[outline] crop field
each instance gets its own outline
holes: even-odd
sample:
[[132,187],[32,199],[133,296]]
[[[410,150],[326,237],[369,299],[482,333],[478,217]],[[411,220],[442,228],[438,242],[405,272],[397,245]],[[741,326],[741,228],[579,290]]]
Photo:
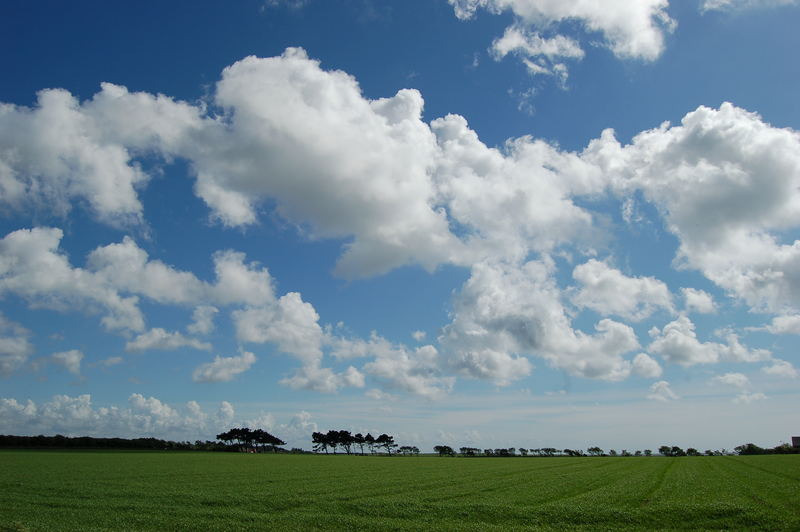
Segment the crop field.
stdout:
[[732,457],[631,458],[469,458],[277,455],[183,452],[1,451],[0,456],[0,530],[319,530],[342,529],[373,530],[718,530],[723,529],[800,530],[800,455]]

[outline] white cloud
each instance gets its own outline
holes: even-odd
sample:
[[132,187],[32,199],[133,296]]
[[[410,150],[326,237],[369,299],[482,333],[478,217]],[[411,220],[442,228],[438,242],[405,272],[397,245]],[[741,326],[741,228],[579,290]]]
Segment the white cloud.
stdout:
[[656,360],[644,353],[638,353],[633,360],[632,373],[645,378],[657,378],[661,376],[663,371],[661,367]]
[[561,294],[552,276],[551,267],[542,262],[532,261],[518,267],[496,264],[479,264],[473,267],[472,275],[455,299],[453,320],[445,329],[439,340],[453,367],[467,375],[491,380],[499,384],[507,384],[530,373],[531,366],[525,355],[543,358],[552,366],[583,377],[619,380],[630,375],[631,364],[621,356],[639,347],[635,334],[629,326],[607,319],[597,322],[594,335],[574,330],[560,300]]
[[800,334],[800,315],[785,315],[775,317],[770,324],[765,327],[765,329],[774,334]]
[[706,292],[702,290],[691,288],[681,288],[681,291],[684,298],[685,304],[684,308],[687,313],[695,312],[705,314],[715,313],[717,309],[712,296]]
[[131,341],[127,342],[125,347],[126,351],[131,352],[154,350],[174,350],[186,347],[201,350],[211,350],[211,344],[192,338],[186,337],[179,332],[169,332],[161,328],[154,328],[139,335]]
[[587,263],[577,266],[573,272],[573,278],[580,283],[580,289],[572,296],[572,303],[581,308],[589,308],[603,315],[616,315],[632,321],[640,321],[648,317],[659,308],[672,312],[673,308],[670,293],[665,283],[652,277],[628,277],[618,270],[610,267],[604,262],[591,259]]
[[796,177],[800,172],[800,134],[794,130],[774,128],[757,116],[725,102],[718,110],[702,107],[686,115],[679,126],[664,124],[659,128],[637,134],[630,145],[622,147],[608,130],[582,153],[585,161],[598,165],[620,194],[630,194],[639,189],[662,212],[667,227],[681,241],[675,262],[678,267],[697,269],[730,294],[746,302],[755,310],[782,313],[795,307],[800,295],[800,242],[785,241],[781,234],[800,225],[800,193],[796,185]]
[[109,367],[123,363],[123,357],[119,356],[113,356],[99,361],[94,365],[100,365],[105,367]]
[[51,360],[57,364],[62,366],[68,371],[76,375],[80,375],[80,368],[84,355],[81,351],[73,349],[68,351],[55,353],[50,356]]
[[730,11],[750,9],[797,5],[799,0],[704,0],[701,6],[701,11],[704,12],[717,10],[726,11]]
[[30,332],[19,324],[9,320],[0,312],[0,376],[9,376],[23,366],[35,349],[29,340]]
[[728,332],[725,338],[726,344],[711,342],[700,342],[697,338],[694,324],[687,316],[680,316],[660,330],[654,327],[650,332],[653,340],[647,349],[651,352],[659,355],[669,362],[679,364],[686,367],[698,364],[714,364],[722,361],[737,362],[754,362],[767,360],[772,356],[768,350],[760,349],[751,349],[741,344],[735,334]]
[[219,311],[216,307],[207,305],[202,305],[195,308],[192,315],[192,322],[187,327],[187,331],[192,334],[201,335],[206,335],[210,333],[214,330],[214,318]]
[[124,297],[112,286],[89,271],[71,266],[67,258],[59,249],[59,243],[63,235],[61,229],[47,228],[36,228],[15,231],[5,236],[0,242],[0,293],[14,293],[29,301],[32,305],[60,310],[83,309],[90,312],[104,311],[103,324],[106,328],[138,331],[144,329],[144,318],[139,310],[137,297]]
[[417,330],[419,331],[415,331],[411,334],[412,338],[418,342],[419,342],[423,341],[426,337],[426,332]]
[[719,375],[712,378],[712,382],[721,384],[739,389],[744,390],[750,387],[750,380],[745,374],[731,372],[723,375]]
[[239,356],[229,357],[224,357],[216,356],[212,362],[206,363],[197,367],[193,373],[193,380],[196,382],[228,382],[234,379],[238,375],[248,370],[257,361],[255,356],[252,352],[243,351]]
[[790,362],[779,359],[773,359],[771,365],[763,367],[762,371],[767,374],[773,376],[791,379],[797,379],[800,373]]
[[455,10],[456,16],[462,19],[471,18],[480,7],[496,14],[507,10],[512,11],[519,21],[531,27],[546,28],[565,21],[578,21],[589,31],[602,33],[606,40],[605,44],[620,58],[633,58],[651,61],[656,59],[664,49],[664,33],[672,31],[676,23],[667,14],[668,0],[643,0],[635,2],[620,0],[609,2],[586,2],[578,0],[448,0]]
[[312,305],[303,301],[301,295],[293,291],[279,298],[276,303],[269,306],[255,307],[234,311],[233,316],[238,338],[241,342],[262,343],[270,342],[276,344],[279,350],[296,357],[306,364],[317,363],[322,357],[322,347],[324,333],[318,322],[320,317]]
[[764,393],[758,392],[753,393],[743,392],[735,397],[733,401],[735,403],[745,404],[749,404],[756,401],[765,400],[768,398]]
[[317,363],[311,363],[298,368],[292,376],[281,380],[280,383],[295,389],[307,389],[325,393],[336,393],[340,388],[347,387],[363,388],[365,385],[365,378],[362,372],[350,365],[344,372],[336,374],[331,368],[320,367]]
[[420,120],[423,102],[418,91],[403,89],[390,99],[366,100],[354,78],[340,71],[325,71],[301,49],[289,48],[282,56],[264,59],[249,57],[225,69],[216,91],[215,102],[227,110],[228,118],[224,127],[209,127],[209,138],[201,150],[185,155],[193,159],[197,174],[196,191],[224,224],[234,226],[255,223],[257,202],[274,197],[279,215],[305,228],[313,237],[353,237],[336,267],[338,274],[347,277],[375,275],[404,264],[419,263],[430,269],[451,258],[459,243],[449,232],[445,215],[433,206],[435,191],[427,173],[437,146],[428,126]]
[[664,402],[679,399],[679,396],[672,391],[668,382],[663,380],[655,383],[650,386],[650,394],[646,397],[649,399]]
[[510,53],[519,56],[527,67],[530,73],[534,75],[539,74],[555,76],[561,85],[565,86],[567,75],[567,66],[559,61],[566,59],[579,60],[584,57],[585,53],[576,41],[561,34],[551,38],[542,37],[538,32],[533,32],[520,25],[513,25],[506,28],[503,36],[493,41],[491,51],[496,60],[500,60]]
[[268,304],[274,300],[272,281],[268,271],[256,263],[246,263],[244,254],[231,251],[222,251],[214,254],[216,281],[213,285],[200,280],[193,273],[177,270],[158,260],[152,260],[132,239],[125,237],[122,242],[97,248],[89,254],[86,269],[73,267],[59,246],[64,232],[56,228],[35,228],[13,231],[0,240],[0,293],[14,293],[29,301],[32,306],[44,307],[62,311],[81,309],[92,313],[103,312],[102,324],[109,330],[138,331],[144,330],[144,317],[139,308],[139,295],[159,303],[184,305],[211,302],[223,305],[240,304]]
[[213,416],[204,413],[196,402],[191,401],[182,407],[171,406],[154,397],[148,397],[134,393],[129,397],[127,407],[111,406],[95,406],[89,393],[73,397],[66,395],[55,395],[50,400],[38,404],[30,400],[23,403],[11,398],[0,398],[0,424],[10,433],[25,435],[40,434],[63,434],[68,436],[133,437],[152,436],[162,438],[194,440],[200,437],[211,437],[226,426],[233,417],[233,409],[229,403],[222,402],[223,415]]

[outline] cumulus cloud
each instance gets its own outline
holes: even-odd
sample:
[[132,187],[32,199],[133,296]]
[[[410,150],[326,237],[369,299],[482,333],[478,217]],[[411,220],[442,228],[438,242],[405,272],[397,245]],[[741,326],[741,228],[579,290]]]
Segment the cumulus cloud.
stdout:
[[671,390],[669,382],[663,380],[652,384],[649,389],[651,393],[646,397],[649,399],[664,402],[680,399],[678,398],[680,397]]
[[725,103],[718,109],[701,107],[685,116],[678,127],[664,123],[660,128],[639,133],[628,146],[623,147],[614,139],[613,132],[607,130],[583,152],[584,159],[598,165],[611,180],[613,188],[620,194],[630,194],[638,190],[662,212],[667,228],[681,241],[675,261],[678,267],[696,269],[731,295],[743,300],[756,310],[780,313],[795,308],[800,294],[800,243],[787,241],[780,234],[800,224],[800,196],[796,184],[800,169],[800,134],[792,130],[772,127],[755,114]]
[[639,353],[634,358],[632,364],[632,373],[645,378],[657,378],[661,376],[663,371],[661,367],[656,360],[644,353]]
[[368,340],[337,337],[330,337],[331,355],[340,359],[371,358],[361,367],[365,374],[370,376],[388,388],[403,391],[430,399],[438,399],[451,392],[456,378],[445,375],[443,370],[444,362],[437,349],[430,344],[413,349],[401,344],[394,344],[374,333]]
[[648,317],[659,308],[669,311],[673,311],[671,296],[666,284],[652,277],[628,277],[604,262],[591,259],[586,263],[578,266],[573,270],[573,278],[581,285],[572,298],[572,302],[580,308],[589,308],[603,315],[616,315],[632,321],[640,321]]
[[69,372],[76,375],[80,375],[80,368],[84,355],[81,351],[73,349],[68,351],[53,353],[50,358],[53,362],[65,368]]
[[653,340],[647,349],[651,352],[659,355],[669,362],[689,367],[698,364],[713,364],[721,361],[738,362],[754,362],[766,360],[772,357],[770,351],[763,349],[750,349],[740,343],[737,335],[731,332],[725,334],[726,344],[714,342],[700,342],[696,335],[694,323],[687,316],[681,316],[661,329],[655,328],[651,329],[650,334]]
[[797,379],[800,373],[790,362],[779,359],[773,359],[771,365],[763,367],[762,371],[767,374],[772,376],[793,379]]
[[680,289],[685,302],[684,308],[687,313],[694,312],[704,314],[708,314],[716,312],[717,308],[713,298],[710,294],[702,290],[684,287]]
[[800,315],[790,315],[778,316],[773,319],[770,324],[765,327],[765,329],[774,334],[800,334]]
[[311,363],[298,368],[292,376],[281,380],[280,383],[295,389],[306,389],[326,393],[336,393],[340,388],[347,387],[363,388],[365,385],[365,377],[363,373],[351,365],[343,373],[336,373],[330,368],[320,367],[318,363]]
[[193,380],[196,382],[228,382],[234,379],[238,375],[248,370],[257,361],[255,356],[252,352],[243,351],[239,356],[229,357],[224,357],[216,356],[212,362],[206,363],[197,367],[193,373]]
[[202,305],[195,308],[192,315],[192,323],[187,327],[187,331],[192,334],[201,335],[205,335],[211,333],[214,329],[214,318],[219,311],[216,307],[207,305]]
[[67,395],[55,395],[48,401],[37,403],[31,400],[20,402],[12,398],[0,398],[0,424],[11,433],[26,435],[60,433],[68,436],[131,437],[153,436],[153,437],[194,440],[200,435],[211,437],[219,431],[227,427],[234,414],[232,406],[224,401],[221,407],[221,413],[215,416],[203,412],[197,403],[192,401],[181,407],[169,405],[156,398],[135,393],[128,397],[128,406],[96,406],[89,394],[72,397]]
[[29,340],[30,332],[19,324],[9,320],[0,312],[0,376],[9,376],[23,366],[35,349]]
[[739,403],[748,404],[755,401],[767,399],[767,397],[764,393],[750,391],[751,385],[749,378],[745,375],[740,373],[732,372],[716,376],[711,379],[711,383],[722,385],[736,390],[739,392],[733,400],[734,403]]
[[506,28],[504,35],[493,42],[491,48],[492,53],[496,60],[500,60],[510,53],[519,56],[532,75],[547,75],[557,77],[562,87],[566,82],[568,70],[566,65],[562,61],[567,59],[580,60],[585,56],[584,51],[576,41],[563,35],[557,35],[551,38],[542,37],[538,32],[533,32],[518,24]]
[[85,268],[74,267],[60,248],[63,231],[56,228],[34,228],[15,231],[0,239],[0,294],[13,293],[29,301],[30,305],[64,311],[77,309],[103,313],[102,323],[108,330],[144,331],[144,317],[139,308],[139,297],[143,296],[158,303],[182,305],[212,302],[223,305],[240,304],[266,304],[274,300],[272,280],[267,270],[256,263],[246,263],[244,254],[228,250],[214,254],[216,280],[213,284],[202,281],[192,273],[178,270],[158,260],[152,260],[132,239],[125,237],[121,243],[98,247],[89,254]]
[[138,331],[144,329],[144,319],[138,307],[137,296],[124,297],[112,286],[89,271],[71,266],[67,257],[59,249],[59,244],[64,232],[54,228],[35,228],[15,231],[5,236],[0,242],[0,294],[13,293],[29,301],[32,305],[60,310],[83,309],[90,312],[103,311],[102,323],[106,328]]
[[448,0],[455,10],[456,16],[461,19],[471,18],[479,8],[495,13],[511,11],[518,20],[517,24],[522,23],[532,27],[545,28],[567,21],[577,21],[588,31],[601,33],[605,38],[605,45],[619,57],[640,59],[650,61],[655,60],[664,50],[664,34],[674,29],[675,23],[667,14],[668,0],[644,0],[636,2],[608,2],[602,3],[567,0],[556,2],[548,0]]
[[131,341],[127,342],[125,349],[129,352],[139,352],[151,350],[176,350],[184,347],[188,347],[199,350],[210,350],[212,347],[210,343],[200,341],[196,339],[186,337],[179,332],[169,332],[162,328],[155,328],[139,335]]
[[445,329],[439,340],[443,348],[449,355],[451,365],[463,374],[505,384],[529,374],[532,366],[526,356],[531,355],[545,359],[552,366],[582,377],[621,380],[630,374],[631,364],[621,356],[639,347],[634,331],[628,326],[605,318],[595,325],[595,335],[574,330],[561,302],[561,293],[552,277],[552,267],[542,262],[530,261],[519,267],[496,264],[479,264],[472,268],[472,275],[455,299],[453,320]]

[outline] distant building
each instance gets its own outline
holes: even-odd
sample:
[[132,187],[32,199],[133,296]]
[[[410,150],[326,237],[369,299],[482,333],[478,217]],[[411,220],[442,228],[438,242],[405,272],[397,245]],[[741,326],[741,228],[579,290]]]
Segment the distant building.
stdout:
[[792,446],[795,448],[800,449],[800,436],[796,436],[792,437]]

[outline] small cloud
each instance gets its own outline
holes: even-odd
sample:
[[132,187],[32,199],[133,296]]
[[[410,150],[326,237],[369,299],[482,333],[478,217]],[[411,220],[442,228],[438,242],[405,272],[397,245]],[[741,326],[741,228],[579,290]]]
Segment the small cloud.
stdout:
[[738,395],[733,401],[734,403],[743,404],[749,404],[756,401],[768,399],[765,394],[759,392],[753,393],[746,393],[746,392]]
[[206,363],[197,367],[193,373],[193,381],[198,382],[227,382],[232,380],[238,375],[248,370],[255,363],[256,359],[255,355],[250,352],[244,351],[239,357],[224,357],[216,356],[212,362]]
[[762,372],[772,376],[792,379],[796,379],[800,375],[795,367],[790,362],[779,359],[773,359],[772,365],[763,367]]
[[649,399],[664,402],[679,399],[679,396],[672,391],[668,382],[663,380],[655,383],[650,387],[650,394],[646,397]]
[[416,341],[421,342],[426,338],[426,332],[417,330],[419,331],[414,331],[411,336],[416,340]]
[[53,362],[65,368],[69,372],[76,375],[80,375],[80,368],[81,362],[84,357],[83,352],[74,349],[69,351],[54,353],[50,358]]

